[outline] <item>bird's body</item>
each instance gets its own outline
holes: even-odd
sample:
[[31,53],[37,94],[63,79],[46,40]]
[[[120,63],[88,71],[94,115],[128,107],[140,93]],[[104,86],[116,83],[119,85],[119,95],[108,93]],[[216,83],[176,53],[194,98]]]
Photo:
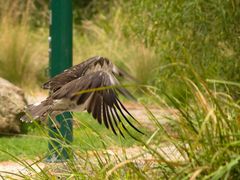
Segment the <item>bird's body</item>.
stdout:
[[80,111],[87,110],[100,124],[104,123],[107,128],[111,128],[116,135],[118,131],[123,137],[122,128],[129,133],[122,120],[123,119],[136,130],[140,132],[130,121],[126,116],[127,114],[134,119],[132,115],[127,110],[120,101],[117,94],[118,91],[127,98],[135,99],[125,88],[123,88],[120,84],[115,75],[126,77],[131,79],[132,77],[128,75],[125,71],[119,69],[106,58],[101,57],[93,57],[85,61],[66,70],[62,73],[54,77],[47,82],[43,84],[43,89],[50,89],[50,95],[45,100],[38,104],[30,105],[26,110],[26,115],[21,118],[24,121],[35,119],[45,120],[49,114],[53,119],[57,115],[65,111]]

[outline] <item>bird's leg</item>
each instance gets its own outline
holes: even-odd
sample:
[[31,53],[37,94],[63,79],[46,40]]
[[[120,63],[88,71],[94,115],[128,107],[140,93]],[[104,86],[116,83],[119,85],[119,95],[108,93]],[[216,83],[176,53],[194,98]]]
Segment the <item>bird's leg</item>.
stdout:
[[57,111],[53,111],[55,112],[52,112],[50,116],[52,123],[51,127],[56,129],[60,129],[61,125],[56,119],[56,116],[60,114],[62,112]]

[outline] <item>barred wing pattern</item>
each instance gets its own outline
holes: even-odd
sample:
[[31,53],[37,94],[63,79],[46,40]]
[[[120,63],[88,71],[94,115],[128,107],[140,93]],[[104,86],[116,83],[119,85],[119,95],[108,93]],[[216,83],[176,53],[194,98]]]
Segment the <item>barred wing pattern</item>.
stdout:
[[[118,98],[117,91],[121,92],[125,97],[125,91],[122,91],[123,88],[119,86],[114,86],[119,84],[115,78],[112,74],[100,71],[98,71],[91,74],[89,74],[74,80],[64,86],[55,92],[51,96],[53,100],[64,99],[70,99],[76,102],[76,106],[81,106],[90,113],[91,113],[94,118],[101,124],[103,123],[107,128],[111,128],[114,134],[118,135],[118,131],[124,138],[124,135],[121,129],[123,129],[131,136],[132,136],[122,121],[124,120],[133,128],[140,133],[143,133],[135,127],[127,117],[128,114],[132,119],[135,119],[127,110]],[[130,94],[127,90],[126,92]]]
[[99,56],[95,56],[95,57],[90,58],[81,63],[70,68],[65,70],[64,72],[52,78],[47,82],[43,84],[42,88],[45,89],[49,89],[54,92],[55,91],[59,89],[64,85],[80,77],[93,72],[95,71],[104,70],[110,71],[114,74],[120,76],[133,80],[135,80],[134,78],[123,70],[117,67],[108,60],[107,58]]
[[40,103],[31,105],[27,107],[25,116],[21,117],[21,120],[26,121],[30,121],[33,119],[37,119],[44,120],[49,115],[53,117],[65,111],[80,111],[87,110],[100,124],[104,124],[107,128],[112,130],[114,134],[121,134],[124,138],[123,130],[133,137],[125,125],[127,124],[138,132],[144,134],[135,127],[128,117],[129,116],[135,120],[135,118],[131,115],[118,98],[118,93],[119,93],[128,98],[135,100],[135,99],[128,90],[121,86],[115,76],[116,75],[124,77],[128,79],[134,79],[123,70],[119,69],[106,58],[98,56],[87,59],[86,61],[85,61],[66,70],[62,73],[54,77],[42,85],[44,89],[49,89],[51,93],[45,100]]

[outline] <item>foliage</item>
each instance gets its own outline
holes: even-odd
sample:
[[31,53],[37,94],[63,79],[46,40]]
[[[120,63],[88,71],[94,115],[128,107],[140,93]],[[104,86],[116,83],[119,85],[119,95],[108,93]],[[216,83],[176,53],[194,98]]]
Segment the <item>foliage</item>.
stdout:
[[[137,89],[148,100],[154,101],[161,108],[174,108],[177,112],[175,117],[167,116],[170,129],[160,124],[158,119],[147,109],[150,119],[157,129],[144,139],[136,143],[128,139],[124,145],[115,138],[110,138],[104,130],[97,126],[93,127],[81,124],[80,130],[75,131],[76,135],[75,143],[74,148],[82,150],[77,155],[79,161],[67,161],[66,172],[60,175],[65,178],[120,179],[152,179],[156,178],[169,179],[235,179],[239,177],[240,159],[239,155],[240,129],[239,117],[240,111],[239,103],[240,43],[240,23],[240,2],[236,0],[223,1],[183,0],[172,1],[162,0],[138,0],[99,1],[92,0],[77,6],[74,12],[74,16],[76,24],[74,31],[74,63],[78,63],[82,60],[95,55],[107,56],[120,66],[129,68],[138,80]],[[33,15],[29,21],[28,17],[37,6],[29,0],[27,4],[4,3],[0,0],[0,28],[1,32],[0,39],[2,46],[0,50],[0,74],[20,85],[28,83],[36,84],[42,80],[28,77],[42,77],[43,68],[47,63],[47,55],[40,52],[47,52],[47,43],[42,44],[47,36],[47,27],[41,22],[33,24],[35,17],[42,17],[42,14]],[[49,168],[36,174],[38,178],[47,179],[56,178]],[[125,147],[137,143],[139,150],[133,157],[127,156]],[[108,148],[113,146],[122,146],[123,157],[117,152],[109,152]],[[47,18],[47,4],[43,3],[43,16]],[[172,156],[163,151],[166,147],[173,150]],[[42,59],[46,59],[43,64],[38,64]],[[7,139],[0,139],[7,143]],[[14,157],[18,156],[13,151]],[[82,117],[76,117],[82,121]],[[175,157],[176,153],[181,155]],[[152,158],[148,160],[149,154]],[[45,133],[44,138],[48,138]],[[17,139],[14,143],[19,143]]]
[[[190,93],[193,98],[191,102],[187,104],[178,100],[179,99],[167,93],[166,96],[170,101],[173,106],[178,112],[178,118],[169,118],[172,123],[172,131],[174,131],[174,135],[168,132],[168,130],[161,125],[157,124],[159,128],[159,134],[156,133],[153,139],[153,144],[159,147],[161,143],[159,136],[162,135],[164,136],[160,139],[164,139],[176,148],[183,158],[183,162],[178,162],[178,164],[171,164],[174,162],[164,162],[160,163],[159,168],[167,178],[188,179],[194,179],[198,178],[203,179],[234,179],[238,177],[240,173],[239,168],[240,163],[239,148],[240,129],[239,118],[240,108],[238,102],[233,99],[229,94],[219,92],[218,89],[211,90],[207,84],[194,70],[190,68],[192,75],[195,78],[196,84],[186,76],[180,76],[179,80]],[[156,96],[158,89],[155,88],[151,90],[151,94]],[[164,107],[163,103],[159,100],[160,107]],[[235,84],[239,90],[240,84]]]
[[[74,114],[74,119],[77,119],[74,122],[74,129],[73,133],[74,138],[73,147],[74,152],[82,151],[84,152],[103,149],[108,148],[122,148],[131,146],[138,143],[133,139],[126,136],[126,139],[121,138],[123,137],[116,136],[109,130],[101,125],[99,125],[97,121],[92,118],[89,114],[85,112],[86,113],[78,113]],[[34,159],[37,157],[43,160],[47,154],[47,144],[50,140],[48,133],[49,130],[47,126],[36,122],[33,123],[25,125],[31,126],[28,129],[28,135],[24,134],[0,134],[0,161],[12,160],[12,156],[17,157],[21,159]],[[102,144],[101,138],[105,139],[107,141]]]
[[[239,54],[240,43],[239,39],[240,33],[240,26],[239,22],[240,16],[240,1],[217,1],[213,0],[209,1],[200,0],[194,1],[189,0],[183,1],[170,1],[164,0],[158,1],[146,0],[125,1],[121,4],[123,7],[123,15],[128,16],[128,23],[122,28],[127,36],[142,41],[147,47],[156,49],[159,61],[164,65],[173,63],[182,64],[190,63],[195,70],[204,78],[215,79],[220,79],[230,81],[239,81],[240,65],[240,52]],[[170,70],[163,72],[159,72],[159,77],[163,82],[157,83],[158,87],[165,86],[167,91],[176,87],[176,83],[169,83],[169,81],[175,81],[174,75],[189,74],[184,67],[175,67]],[[231,94],[239,97],[239,91],[235,88],[231,87]],[[181,90],[181,84],[176,90]],[[164,78],[168,81],[164,83]]]
[[[240,139],[240,125],[239,120],[240,108],[233,98],[227,94],[209,89],[205,81],[198,76],[195,71],[191,70],[194,77],[199,80],[196,84],[186,76],[179,77],[179,79],[192,94],[192,102],[187,105],[171,95],[166,94],[171,106],[175,108],[176,112],[175,116],[170,116],[166,115],[167,122],[171,128],[161,124],[161,120],[157,119],[151,111],[146,108],[149,114],[149,123],[154,123],[156,128],[155,132],[148,132],[144,139],[140,137],[138,142],[128,139],[116,138],[111,135],[100,127],[100,125],[94,124],[89,120],[87,116],[75,116],[79,120],[75,127],[80,123],[80,129],[75,129],[75,140],[73,146],[62,143],[63,147],[68,148],[74,148],[75,152],[75,160],[71,159],[61,166],[49,165],[40,172],[35,172],[34,168],[29,170],[37,179],[70,178],[83,179],[81,178],[94,179],[157,179],[155,178],[165,179],[235,179],[239,177],[240,155],[239,141]],[[154,96],[156,102],[160,108],[170,108],[158,95],[159,88],[153,87],[149,87],[144,89],[146,96]],[[26,161],[22,159],[10,154],[11,157],[21,164]],[[136,145],[137,150],[131,152],[125,147]],[[46,133],[41,135],[41,139],[49,139]],[[23,178],[28,178],[23,174],[18,174]],[[7,154],[5,150],[1,150],[2,154]],[[30,168],[27,164],[23,166]],[[29,138],[37,138],[29,136]],[[6,141],[6,146],[9,142]],[[40,159],[45,157],[40,156]],[[240,86],[240,84],[235,85]]]
[[82,33],[79,33],[79,31],[75,31],[74,35],[75,39],[74,44],[74,62],[75,64],[79,63],[83,60],[96,55],[104,56],[108,58],[119,66],[126,69],[125,70],[137,78],[139,84],[147,84],[150,77],[154,77],[155,73],[152,69],[158,66],[158,61],[155,54],[151,49],[147,49],[142,43],[135,41],[126,38],[121,30],[125,21],[122,21],[121,13],[120,9],[114,13],[113,19],[107,22],[107,17],[99,15],[94,21],[85,20],[82,23],[81,29]]

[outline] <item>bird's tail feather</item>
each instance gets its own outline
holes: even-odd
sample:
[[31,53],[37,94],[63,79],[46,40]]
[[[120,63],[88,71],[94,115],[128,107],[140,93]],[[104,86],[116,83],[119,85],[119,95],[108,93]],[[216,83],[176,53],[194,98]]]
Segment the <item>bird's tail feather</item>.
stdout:
[[46,116],[49,109],[49,105],[43,104],[45,103],[42,103],[38,104],[33,104],[28,106],[25,111],[25,115],[20,118],[21,121],[27,122],[31,122],[36,119],[40,119],[40,120],[44,118]]

